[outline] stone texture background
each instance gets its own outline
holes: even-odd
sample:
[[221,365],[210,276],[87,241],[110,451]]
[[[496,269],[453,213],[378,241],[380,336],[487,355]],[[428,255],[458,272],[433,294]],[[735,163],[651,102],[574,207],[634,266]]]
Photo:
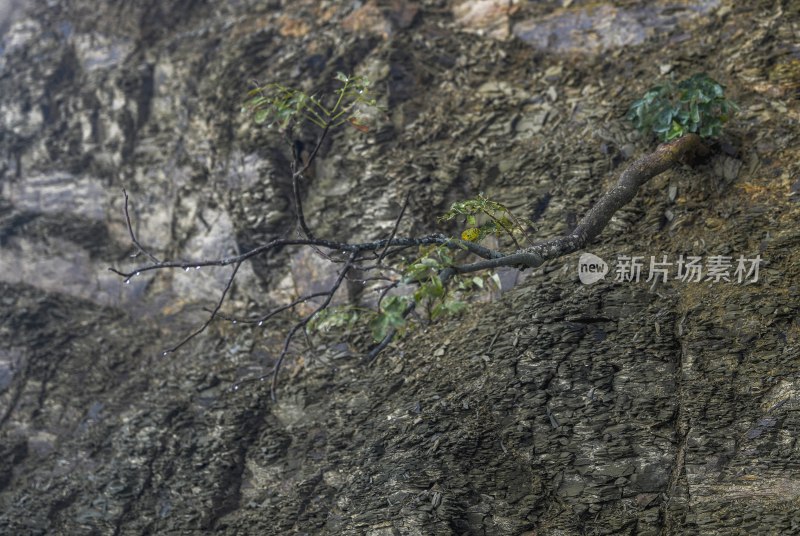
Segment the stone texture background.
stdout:
[[[788,534],[800,531],[800,468],[798,464],[800,321],[800,167],[797,147],[800,88],[799,14],[796,2],[469,1],[139,1],[56,0],[30,3],[5,0],[0,5],[0,528],[3,534],[587,534]],[[298,343],[283,376],[279,403],[270,402],[266,384],[229,390],[236,380],[268,372],[290,317],[256,331],[221,323],[168,359],[160,353],[197,325],[225,283],[225,270],[139,276],[126,286],[106,268],[132,266],[120,190],[128,189],[139,238],[164,258],[227,256],[293,230],[287,153],[278,134],[249,124],[238,108],[252,78],[325,91],[337,70],[369,75],[389,112],[367,135],[342,129],[324,146],[305,196],[306,211],[317,234],[342,239],[370,239],[388,234],[407,192],[414,193],[402,234],[430,232],[449,203],[483,191],[536,221],[542,240],[566,232],[631,159],[653,147],[622,119],[627,106],[660,76],[684,77],[703,70],[722,82],[742,109],[707,163],[658,176],[615,219],[591,251],[609,261],[619,255],[741,255],[766,259],[758,283],[578,283],[576,255],[503,279],[511,289],[500,298],[398,340],[371,368],[359,365],[368,335],[357,327],[344,338],[322,339],[313,351]],[[230,314],[265,311],[310,280],[331,276],[307,254],[288,249],[245,267],[225,308]]]

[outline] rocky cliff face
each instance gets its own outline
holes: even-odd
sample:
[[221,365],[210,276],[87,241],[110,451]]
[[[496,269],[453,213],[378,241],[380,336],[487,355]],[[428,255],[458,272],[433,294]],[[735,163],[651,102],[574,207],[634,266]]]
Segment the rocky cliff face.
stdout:
[[[778,534],[798,531],[798,359],[800,355],[800,191],[797,138],[800,51],[795,40],[800,14],[793,2],[570,2],[472,1],[263,2],[53,0],[46,2],[0,2],[0,532],[4,534],[563,534]],[[288,318],[256,331],[221,323],[167,359],[160,353],[203,319],[229,275],[223,269],[138,276],[125,286],[107,267],[129,268],[135,262],[124,221],[122,187],[130,193],[133,221],[140,240],[163,258],[223,257],[294,231],[288,151],[279,133],[254,127],[238,111],[250,80],[276,80],[312,91],[329,89],[336,70],[369,75],[389,112],[366,134],[343,128],[325,145],[304,195],[307,215],[318,234],[344,240],[388,235],[407,192],[414,194],[401,234],[434,230],[433,217],[454,201],[483,191],[537,222],[541,239],[567,232],[631,157],[653,147],[621,118],[629,103],[660,76],[707,72],[724,83],[743,110],[707,163],[668,172],[651,183],[614,221],[591,251],[613,264],[619,255],[662,258],[727,256],[765,259],[757,282],[612,281],[583,286],[573,256],[518,278],[518,286],[497,301],[399,340],[369,369],[359,364],[367,335],[356,329],[345,344],[328,340],[312,351],[299,344],[284,375],[280,403],[270,403],[267,386],[250,384],[231,392],[234,381],[269,371]],[[309,254],[288,249],[243,267],[225,311],[235,314],[263,311],[313,280],[330,276]],[[308,128],[299,141],[313,143],[315,132]]]

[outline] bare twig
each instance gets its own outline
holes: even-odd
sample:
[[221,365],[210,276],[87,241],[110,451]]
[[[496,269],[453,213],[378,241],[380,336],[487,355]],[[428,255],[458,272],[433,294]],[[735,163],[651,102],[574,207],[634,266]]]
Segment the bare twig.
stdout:
[[137,250],[131,257],[136,258],[140,253],[145,255],[154,263],[158,264],[160,261],[140,244],[136,236],[132,226],[129,211],[129,197],[125,188],[123,188],[124,200],[124,211],[127,227],[132,243],[136,246]]
[[378,299],[376,307],[380,308],[382,302],[388,293],[390,291],[398,286],[403,280],[397,280],[385,286],[381,292]]
[[205,322],[196,330],[187,336],[180,342],[176,345],[162,352],[164,356],[174,352],[198,335],[205,331],[205,330],[217,316],[230,289],[233,283],[240,266],[241,266],[241,262],[237,262],[234,266],[233,270],[221,295],[216,305]]
[[[395,238],[396,234],[398,230],[402,219],[408,206],[411,193],[409,190],[406,194],[404,202],[402,207],[400,213],[396,219],[393,229],[389,237],[389,241]],[[377,260],[377,263],[380,264],[386,255],[387,251],[389,248],[389,243],[388,243],[381,252]]]
[[[383,339],[367,353],[362,362],[369,366],[371,366],[382,352],[393,340],[397,332],[396,328],[392,327],[387,332]],[[415,303],[411,302],[404,313],[404,317],[406,317],[412,312],[415,307]]]
[[330,122],[327,122],[323,131],[314,148],[305,162],[302,161],[302,157],[293,148],[292,179],[293,192],[296,214],[298,223],[302,231],[307,238],[312,239],[314,236],[307,224],[304,215],[300,191],[299,179],[303,177],[315,158],[330,128]]
[[255,319],[248,319],[238,318],[218,313],[217,316],[222,319],[244,324],[254,324],[260,326],[276,315],[286,310],[291,309],[301,304],[319,297],[328,296],[329,291],[309,294],[296,299],[289,303],[274,309],[265,315]]
[[307,171],[311,164],[315,159],[320,148],[326,136],[329,131],[331,124],[327,122],[323,131],[314,148],[310,154],[308,160],[304,164],[304,166],[298,171],[302,175]]
[[337,279],[327,293],[326,300],[310,314],[291,328],[285,339],[283,347],[275,364],[272,375],[272,380],[270,389],[272,400],[277,402],[276,392],[279,372],[283,362],[288,352],[290,343],[298,330],[304,329],[311,320],[320,312],[328,307],[334,295],[343,281],[351,267],[351,263],[357,256],[360,251],[356,250],[351,253],[347,263],[342,269]]

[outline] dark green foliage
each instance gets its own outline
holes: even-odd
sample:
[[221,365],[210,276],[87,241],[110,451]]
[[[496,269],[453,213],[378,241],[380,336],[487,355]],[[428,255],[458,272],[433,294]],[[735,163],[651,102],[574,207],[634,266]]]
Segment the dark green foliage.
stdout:
[[500,290],[500,280],[496,274],[469,277],[456,275],[451,280],[449,287],[444,284],[440,276],[443,270],[455,264],[451,250],[444,246],[429,246],[420,248],[420,257],[408,264],[403,273],[402,283],[418,285],[417,290],[410,296],[390,296],[383,300],[379,310],[370,323],[373,337],[377,341],[382,340],[391,329],[404,330],[407,326],[406,310],[412,303],[416,310],[426,312],[428,320],[434,320],[444,315],[461,313],[467,305],[462,299],[481,291]]
[[633,102],[626,117],[633,121],[636,128],[642,131],[653,131],[663,142],[675,139],[688,133],[696,133],[703,137],[718,137],[723,124],[739,109],[735,104],[724,97],[724,87],[704,73],[693,76],[677,84],[670,81],[652,88],[640,99]]
[[373,337],[376,341],[382,340],[391,329],[403,330],[406,326],[406,310],[412,302],[418,310],[427,309],[429,318],[432,320],[443,314],[459,312],[463,308],[463,304],[449,296],[439,274],[444,269],[454,263],[450,252],[447,248],[439,246],[422,248],[420,257],[408,265],[404,271],[402,283],[419,285],[416,290],[411,296],[389,296],[383,300],[377,313],[370,323]]

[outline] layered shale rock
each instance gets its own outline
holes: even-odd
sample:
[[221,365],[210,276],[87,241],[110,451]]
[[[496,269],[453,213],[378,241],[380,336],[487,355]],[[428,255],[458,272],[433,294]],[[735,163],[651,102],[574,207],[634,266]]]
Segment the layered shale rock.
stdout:
[[[0,534],[584,534],[786,534],[797,532],[800,322],[800,191],[797,143],[800,14],[793,2],[637,2],[435,0],[339,1],[61,0],[0,2]],[[551,262],[532,273],[503,273],[505,295],[397,340],[371,368],[359,364],[370,336],[364,327],[293,347],[276,404],[260,382],[230,390],[237,380],[269,372],[291,317],[254,330],[220,322],[175,354],[160,355],[202,321],[227,281],[224,268],[139,275],[126,285],[106,268],[136,266],[123,214],[123,187],[129,192],[134,229],[143,243],[162,259],[220,258],[295,232],[288,151],[280,132],[253,126],[238,110],[251,81],[278,81],[313,92],[331,90],[336,71],[368,75],[386,111],[367,133],[341,128],[323,147],[302,197],[316,235],[351,240],[387,236],[408,193],[411,201],[399,233],[460,232],[434,222],[450,203],[482,192],[537,222],[537,241],[566,233],[630,160],[653,148],[623,120],[628,105],[661,76],[709,72],[743,109],[705,163],[674,169],[655,179],[613,221],[590,251],[612,265],[604,281],[586,287],[578,280],[578,254]],[[336,272],[307,253],[289,248],[244,266],[224,310],[229,314],[261,313]],[[645,281],[651,256],[675,262],[681,256],[762,257],[758,281],[681,281]],[[617,256],[642,256],[646,271],[640,281],[615,280]],[[313,144],[317,131],[302,128],[297,143]]]

